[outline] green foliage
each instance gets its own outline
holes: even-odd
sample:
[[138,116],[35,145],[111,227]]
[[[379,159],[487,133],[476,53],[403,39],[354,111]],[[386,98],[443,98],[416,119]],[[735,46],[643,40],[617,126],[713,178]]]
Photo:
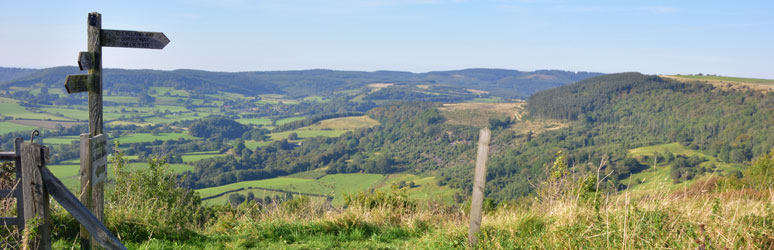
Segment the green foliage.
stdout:
[[774,187],[774,149],[768,153],[759,156],[753,163],[746,171],[744,178],[746,178],[749,185],[756,188],[765,189]]
[[199,196],[191,190],[180,186],[178,178],[170,169],[163,158],[149,158],[148,168],[137,170],[128,170],[122,152],[116,151],[113,155],[112,161],[115,171],[115,186],[111,189],[107,198],[111,209],[106,209],[108,227],[118,230],[120,235],[126,239],[135,240],[145,240],[152,235],[161,238],[188,238],[193,236],[190,228],[201,226],[206,218]]
[[344,201],[345,207],[355,207],[367,209],[385,209],[393,211],[397,213],[405,213],[414,211],[418,205],[414,201],[410,200],[405,192],[405,189],[396,189],[387,191],[373,190],[369,192],[358,192],[358,193],[345,196]]
[[240,138],[247,130],[246,126],[233,120],[223,116],[209,116],[199,120],[191,125],[189,128],[189,132],[192,136],[208,138],[227,138],[231,139]]

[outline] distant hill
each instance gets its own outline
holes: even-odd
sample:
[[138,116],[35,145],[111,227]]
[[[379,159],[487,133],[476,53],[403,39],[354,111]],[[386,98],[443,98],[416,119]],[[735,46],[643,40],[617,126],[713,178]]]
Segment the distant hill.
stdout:
[[39,70],[35,69],[17,68],[8,68],[0,67],[0,83],[3,82],[12,80],[20,78],[34,73]]
[[[240,72],[229,73],[194,70],[176,70],[172,71],[146,70],[105,69],[104,78],[106,90],[118,92],[136,92],[153,87],[169,87],[207,94],[218,91],[255,95],[262,94],[281,94],[293,97],[320,95],[330,96],[345,91],[365,88],[367,84],[380,83],[393,84],[391,93],[381,93],[385,96],[408,91],[403,89],[396,92],[396,88],[413,88],[408,92],[422,92],[413,87],[431,87],[441,90],[440,94],[448,94],[463,93],[467,95],[482,95],[524,99],[538,91],[568,84],[603,74],[587,72],[574,72],[555,70],[541,70],[530,72],[499,69],[470,69],[421,73],[390,71],[365,72],[361,71],[308,70],[290,71]],[[23,86],[40,83],[50,87],[61,87],[67,74],[84,74],[76,67],[64,66],[37,70],[25,70],[6,68],[0,68],[0,87]],[[437,92],[425,94],[437,95]]]
[[[678,153],[677,149],[699,153],[681,153],[688,157],[699,154],[705,158],[697,164],[684,164],[659,172],[676,182],[690,180],[710,171],[730,170],[774,149],[774,127],[771,122],[774,115],[774,95],[770,92],[719,88],[709,84],[678,81],[662,77],[637,73],[620,73],[591,78],[569,85],[538,92],[528,99],[526,109],[529,115],[514,124],[514,128],[529,126],[528,121],[557,120],[570,126],[521,139],[527,143],[508,144],[514,141],[507,133],[493,133],[492,148],[501,150],[493,150],[488,163],[487,198],[508,199],[531,193],[530,178],[542,179],[545,175],[544,163],[550,165],[557,152],[563,152],[576,171],[596,174],[602,158],[607,155],[611,161],[601,170],[601,176],[609,175],[604,186],[614,189],[624,189],[631,184],[627,178],[646,169],[654,160],[631,159],[642,155],[633,154],[634,149],[645,147],[656,148],[646,154],[652,158],[652,151]],[[466,191],[471,187],[469,176],[471,165],[445,168],[439,179]],[[666,165],[661,158],[660,166]],[[675,161],[673,167],[681,161]]]

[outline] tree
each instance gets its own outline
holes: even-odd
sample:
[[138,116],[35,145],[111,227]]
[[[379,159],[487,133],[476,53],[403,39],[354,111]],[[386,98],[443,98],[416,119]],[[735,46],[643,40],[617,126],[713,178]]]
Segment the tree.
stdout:
[[295,132],[291,133],[288,136],[288,140],[298,140],[299,138],[298,139],[298,134]]
[[246,200],[245,196],[238,193],[234,193],[228,196],[230,197],[228,198],[230,205],[235,207],[241,204]]
[[191,125],[189,129],[189,132],[192,136],[208,138],[223,138],[232,139],[241,137],[247,130],[246,126],[224,116],[209,116],[198,120]]

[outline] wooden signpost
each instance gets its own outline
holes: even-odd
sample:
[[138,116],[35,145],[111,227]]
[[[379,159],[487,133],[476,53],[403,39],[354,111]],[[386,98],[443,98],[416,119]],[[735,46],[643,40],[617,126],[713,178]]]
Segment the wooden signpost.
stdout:
[[477,235],[480,229],[483,210],[484,188],[486,180],[486,164],[488,155],[490,139],[490,131],[487,127],[480,130],[478,142],[477,158],[474,173],[474,179],[470,212],[469,241],[472,246],[475,247],[477,240]]
[[[68,75],[65,81],[65,87],[68,93],[88,92],[89,102],[89,134],[81,134],[81,168],[79,172],[81,181],[80,198],[81,202],[87,206],[101,222],[104,216],[104,184],[107,174],[107,154],[106,150],[107,136],[103,132],[103,111],[102,90],[103,86],[102,67],[102,47],[142,48],[147,49],[163,49],[170,41],[163,33],[157,32],[127,31],[119,30],[103,30],[101,24],[101,13],[93,12],[88,14],[87,24],[88,40],[88,51],[79,53],[78,62],[80,70],[88,70],[88,74],[74,75]],[[81,226],[81,245],[83,249],[90,249],[95,243],[91,238],[86,228]]]

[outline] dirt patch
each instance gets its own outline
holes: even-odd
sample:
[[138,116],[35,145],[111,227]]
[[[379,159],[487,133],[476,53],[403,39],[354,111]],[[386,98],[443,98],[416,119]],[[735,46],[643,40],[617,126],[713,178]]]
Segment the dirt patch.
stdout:
[[424,89],[426,90],[430,88],[432,86],[428,85],[416,85],[417,88]]
[[33,126],[45,128],[50,129],[55,129],[57,124],[58,125],[62,125],[64,127],[68,128],[77,125],[86,123],[82,122],[60,121],[31,120],[11,120],[10,122],[23,125]]

